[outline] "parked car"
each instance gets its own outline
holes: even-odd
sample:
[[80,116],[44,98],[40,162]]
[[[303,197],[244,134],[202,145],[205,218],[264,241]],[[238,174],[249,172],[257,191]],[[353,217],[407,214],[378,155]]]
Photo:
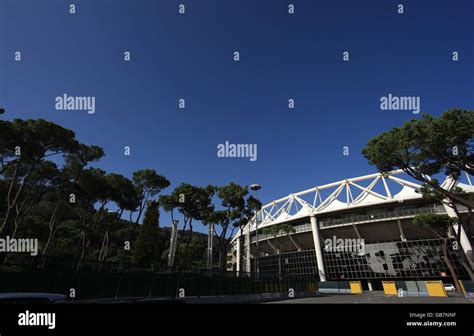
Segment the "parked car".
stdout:
[[452,292],[456,291],[456,289],[454,285],[449,283],[450,284],[444,284],[444,287],[447,292]]
[[25,292],[20,292],[16,293],[0,293],[0,304],[5,304],[12,303],[22,304],[45,303],[54,303],[63,302],[67,301],[67,297],[62,294],[47,293]]
[[178,299],[171,298],[151,297],[123,297],[119,298],[108,298],[92,299],[71,301],[69,302],[75,304],[81,303],[96,304],[185,304],[185,301]]

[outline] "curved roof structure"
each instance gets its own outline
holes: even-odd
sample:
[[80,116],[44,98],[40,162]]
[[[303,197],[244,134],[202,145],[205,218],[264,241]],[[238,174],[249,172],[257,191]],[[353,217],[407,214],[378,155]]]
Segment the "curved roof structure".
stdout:
[[[346,179],[301,191],[273,201],[265,205],[243,230],[255,231],[256,225],[256,219],[258,219],[258,227],[261,228],[297,219],[301,219],[312,215],[323,214],[349,209],[420,199],[422,195],[416,192],[421,185],[399,177],[404,173],[402,169],[388,173],[376,173],[354,178]],[[467,192],[474,192],[474,186],[461,183],[456,184]],[[440,185],[445,188],[451,180],[447,179]],[[240,229],[233,240],[241,234]]]

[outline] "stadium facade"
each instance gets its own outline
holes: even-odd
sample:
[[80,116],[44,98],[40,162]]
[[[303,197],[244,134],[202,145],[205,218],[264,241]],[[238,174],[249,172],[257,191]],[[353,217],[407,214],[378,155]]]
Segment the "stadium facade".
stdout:
[[[233,237],[231,250],[228,257],[230,269],[240,273],[257,275],[262,278],[278,276],[282,278],[316,278],[320,281],[337,280],[361,280],[365,288],[372,289],[381,288],[382,280],[408,280],[441,279],[447,282],[451,281],[449,271],[443,259],[443,240],[428,228],[416,226],[411,222],[416,215],[427,213],[446,214],[457,218],[456,211],[443,203],[437,203],[427,200],[418,192],[420,185],[403,177],[403,171],[395,171],[388,174],[379,173],[338,181],[292,194],[265,205],[253,220]],[[464,279],[467,275],[459,260],[460,248],[464,252],[472,266],[472,246],[462,227],[456,224],[445,234],[450,239],[448,254],[459,277]],[[467,175],[468,184],[459,182],[456,186],[469,193],[474,193],[474,187]],[[467,209],[459,205],[457,213],[467,219]],[[442,184],[442,188],[450,188],[454,182],[448,178]],[[454,233],[461,229],[460,246],[458,246]],[[286,230],[265,230],[273,226],[282,228],[285,223]],[[470,220],[470,232],[474,232],[474,221]]]

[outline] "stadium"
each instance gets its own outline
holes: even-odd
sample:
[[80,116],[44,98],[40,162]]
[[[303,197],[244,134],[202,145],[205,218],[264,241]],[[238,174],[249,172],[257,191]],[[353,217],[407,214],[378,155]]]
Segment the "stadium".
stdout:
[[[366,290],[382,289],[382,280],[434,280],[453,281],[443,259],[442,240],[429,228],[413,225],[415,215],[428,213],[445,214],[456,218],[456,211],[442,202],[437,203],[424,198],[417,191],[422,186],[410,180],[402,170],[386,174],[378,173],[343,180],[311,188],[273,201],[265,205],[249,223],[233,237],[231,250],[228,257],[230,270],[243,274],[251,274],[262,278],[278,276],[282,278],[316,278],[320,281],[360,280]],[[465,279],[467,275],[459,260],[458,245],[454,235],[459,229],[456,223],[446,234],[450,241],[448,254],[460,279]],[[461,226],[460,247],[472,262],[472,248],[466,233]],[[469,193],[474,192],[470,177],[466,176],[467,183],[458,182],[456,186]],[[467,209],[458,205],[457,213],[467,219]],[[454,182],[448,178],[440,185],[444,188],[450,188]],[[283,226],[288,229],[282,230],[267,230],[273,226]],[[473,233],[474,222],[471,218],[470,227]]]

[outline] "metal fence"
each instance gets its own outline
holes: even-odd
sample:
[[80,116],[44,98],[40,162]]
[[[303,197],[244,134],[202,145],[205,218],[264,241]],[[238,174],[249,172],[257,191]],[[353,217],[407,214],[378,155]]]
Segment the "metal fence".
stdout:
[[183,270],[177,270],[153,268],[144,269],[132,264],[127,264],[120,268],[117,263],[103,263],[100,269],[97,261],[82,260],[80,269],[76,269],[79,260],[49,257],[45,262],[41,257],[29,264],[5,264],[0,267],[0,292],[36,292],[59,293],[69,296],[73,291],[76,299],[83,299],[125,297],[168,297],[173,298],[181,295],[190,296],[211,296],[234,295],[286,292],[291,288],[296,292],[311,292],[316,290],[317,286],[316,279],[279,279],[275,277],[257,280],[249,274],[205,269]]
[[67,295],[74,293],[75,299],[105,298],[122,297],[154,297],[207,296],[237,295],[266,293],[287,292],[291,288],[296,292],[315,292],[317,281],[305,279],[299,280],[295,279],[287,280],[255,280],[249,277],[215,276],[207,276],[202,274],[182,273],[169,273],[135,272],[121,273],[90,272],[42,271],[33,271],[28,273],[18,272],[0,272],[0,292],[36,292],[59,293]]
[[27,254],[22,256],[17,256],[13,259],[8,259],[0,264],[0,271],[10,271],[27,272],[35,270],[77,271],[106,272],[141,271],[150,271],[165,270],[169,268],[157,264],[151,265],[141,265],[128,262],[120,262],[102,261],[83,259],[68,258],[52,256],[41,256],[31,257]]

